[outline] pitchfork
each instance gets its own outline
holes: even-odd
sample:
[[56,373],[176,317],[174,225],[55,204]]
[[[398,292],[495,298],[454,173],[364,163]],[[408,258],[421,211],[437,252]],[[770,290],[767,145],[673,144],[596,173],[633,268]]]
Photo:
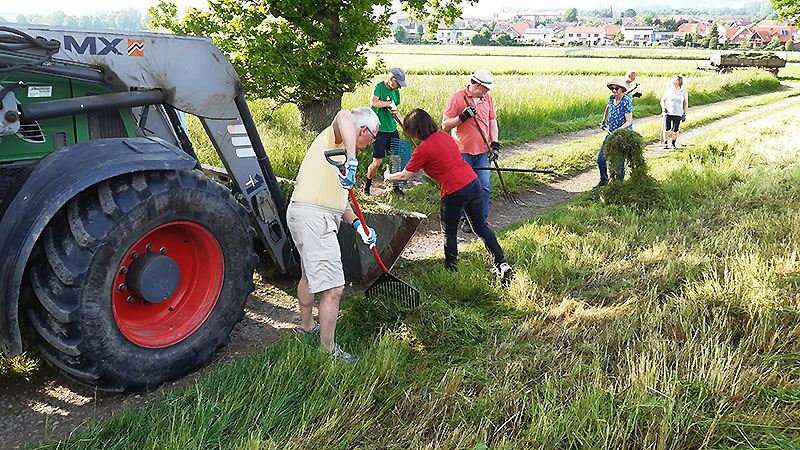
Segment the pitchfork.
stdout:
[[[511,202],[520,206],[525,206],[525,203],[519,198],[511,193],[505,183],[501,171],[497,170],[497,174],[502,186],[504,197]],[[476,116],[472,116],[474,122],[484,142],[488,152],[487,157],[493,153],[485,134],[482,129],[478,121]],[[471,105],[466,95],[462,96],[467,105]],[[500,167],[495,159],[493,162],[496,168]]]
[[[370,248],[375,259],[383,271],[383,274],[364,292],[368,300],[374,297],[383,297],[392,299],[409,309],[413,309],[419,306],[420,300],[420,294],[417,288],[391,274],[382,261],[374,244],[371,244]],[[325,151],[324,155],[328,162],[338,168],[340,172],[344,175],[346,170],[344,162],[338,162],[332,159],[333,156],[345,156],[347,152],[343,149]],[[354,191],[351,187],[349,191],[349,195],[356,213],[364,228],[365,233],[369,236],[370,230],[357,202]]]

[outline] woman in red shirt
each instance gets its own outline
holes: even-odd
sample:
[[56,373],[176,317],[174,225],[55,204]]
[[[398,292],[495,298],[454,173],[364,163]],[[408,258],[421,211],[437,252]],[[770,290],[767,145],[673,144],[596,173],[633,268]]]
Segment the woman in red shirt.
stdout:
[[418,139],[422,142],[417,146],[404,170],[396,173],[390,173],[388,167],[384,175],[385,180],[398,182],[408,180],[419,170],[423,170],[441,186],[440,214],[445,236],[445,267],[453,271],[457,271],[457,231],[462,211],[464,211],[474,231],[483,241],[487,249],[494,258],[495,271],[499,278],[504,280],[510,277],[512,269],[506,261],[502,250],[493,231],[487,226],[483,211],[483,189],[475,172],[463,158],[457,145],[450,135],[438,130],[438,126],[428,113],[421,109],[414,109],[403,119],[403,128],[405,135],[413,139]]

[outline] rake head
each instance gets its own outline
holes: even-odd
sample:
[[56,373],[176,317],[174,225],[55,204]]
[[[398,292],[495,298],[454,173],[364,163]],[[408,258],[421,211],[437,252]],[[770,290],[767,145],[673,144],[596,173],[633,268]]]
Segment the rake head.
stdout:
[[390,273],[384,272],[365,292],[365,296],[369,299],[375,301],[382,298],[389,301],[394,304],[399,304],[403,309],[410,310],[417,308],[420,303],[420,293],[415,287],[401,280]]

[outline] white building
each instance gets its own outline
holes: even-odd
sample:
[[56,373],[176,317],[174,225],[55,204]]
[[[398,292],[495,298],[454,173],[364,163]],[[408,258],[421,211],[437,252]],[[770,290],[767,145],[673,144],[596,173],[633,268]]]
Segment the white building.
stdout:
[[621,30],[625,42],[629,42],[637,46],[649,45],[653,42],[655,29],[654,27],[634,26],[624,26]]
[[470,29],[441,28],[437,30],[436,38],[438,42],[443,43],[456,43],[463,39],[468,39],[479,32]]
[[564,33],[563,42],[566,45],[580,44],[585,45],[599,45],[605,36],[605,31],[603,27],[584,27],[577,26],[573,27],[567,27]]

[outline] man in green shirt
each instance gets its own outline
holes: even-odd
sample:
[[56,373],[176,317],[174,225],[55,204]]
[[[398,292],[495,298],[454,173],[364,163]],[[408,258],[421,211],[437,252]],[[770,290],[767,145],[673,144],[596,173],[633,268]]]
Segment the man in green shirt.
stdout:
[[[367,178],[364,189],[365,194],[370,195],[372,180],[376,175],[386,155],[390,150],[390,142],[391,138],[400,139],[395,120],[402,124],[402,120],[397,107],[400,103],[400,97],[399,88],[407,86],[405,72],[400,68],[392,68],[387,79],[376,84],[370,105],[378,116],[380,124],[376,137],[372,145],[373,159],[367,170]],[[399,187],[395,186],[393,190],[393,194],[404,195]]]

